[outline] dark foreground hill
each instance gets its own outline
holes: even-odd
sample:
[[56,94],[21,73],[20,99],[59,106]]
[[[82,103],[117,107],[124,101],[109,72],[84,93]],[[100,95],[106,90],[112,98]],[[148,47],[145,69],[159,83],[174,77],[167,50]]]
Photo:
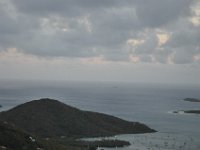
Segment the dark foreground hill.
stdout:
[[126,141],[116,140],[112,140],[92,141],[84,141],[76,140],[70,139],[72,140],[66,139],[65,141],[61,140],[50,139],[48,140],[40,138],[36,138],[22,130],[19,129],[13,125],[9,124],[6,122],[1,122],[0,120],[0,150],[96,150],[98,146],[105,147],[121,147],[128,146],[131,144],[130,143]]
[[[73,150],[90,150],[90,148],[84,147],[84,143],[79,143],[75,146],[68,144],[61,144],[52,140],[48,140],[48,141],[41,138],[37,138],[29,134],[22,130],[17,128],[15,125],[9,124],[10,123],[0,121],[0,150]],[[120,141],[121,144],[124,141]],[[94,144],[96,143],[92,143],[90,144]]]
[[8,111],[0,113],[0,120],[5,121],[11,123],[20,128],[34,135],[42,137],[83,137],[104,136],[108,136],[118,134],[122,134],[141,133],[156,132],[152,129],[143,124],[136,122],[129,122],[112,116],[94,112],[84,111],[78,109],[67,105],[56,100],[48,99],[39,99],[41,100],[36,100],[22,104]]
[[41,148],[39,144],[36,142],[34,138],[22,131],[17,129],[13,126],[8,124],[9,123],[4,122],[0,122],[0,150],[2,149],[13,150],[19,150],[24,149],[28,150],[37,149]]

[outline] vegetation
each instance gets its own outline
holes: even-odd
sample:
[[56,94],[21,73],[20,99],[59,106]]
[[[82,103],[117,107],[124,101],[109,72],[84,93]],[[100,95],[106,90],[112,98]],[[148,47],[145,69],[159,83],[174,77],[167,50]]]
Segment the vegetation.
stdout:
[[94,142],[84,141],[80,142],[80,144],[85,146],[92,147],[97,147],[95,148],[100,147],[111,147],[109,148],[116,147],[120,147],[129,146],[130,144],[129,142],[120,140],[102,140],[100,141],[92,141]]
[[41,147],[35,140],[35,138],[33,138],[29,135],[22,131],[17,129],[13,126],[10,125],[6,122],[0,122],[0,143],[1,149],[10,149],[19,150],[24,149],[24,150],[40,148]]
[[0,122],[0,150],[72,150],[70,149],[78,150],[81,148],[79,147],[74,147],[69,145],[63,144],[61,144],[57,142],[45,140],[37,137],[35,137],[29,134],[24,131],[17,128],[13,125],[11,125],[6,122]]
[[117,140],[113,140],[93,141],[94,142],[76,140],[77,138],[86,137],[105,136],[109,136],[118,134],[143,133],[152,132],[156,131],[152,129],[143,124],[136,122],[132,122],[126,121],[116,117],[99,113],[80,110],[62,103],[56,100],[48,99],[42,99],[40,100],[35,100],[18,106],[8,111],[2,112],[0,114],[0,149],[15,150],[43,150],[41,149],[50,150],[66,150],[70,149],[79,150],[79,149],[86,150],[95,150],[98,146],[103,147],[118,147],[127,146],[131,143],[124,141]]
[[18,127],[36,136],[45,137],[64,137],[62,136],[69,137],[86,137],[105,136],[109,136],[118,134],[139,133],[155,132],[155,130],[151,129],[145,125],[137,122],[129,122],[112,116],[94,112],[84,111],[78,109],[67,105],[56,100],[46,99],[42,99],[40,100],[35,100],[18,106],[8,111],[0,113],[0,119],[16,125]]
[[130,145],[130,143],[125,141],[116,140],[112,140],[92,141],[79,141],[69,138],[63,139],[49,139],[49,140],[33,137],[32,135],[28,134],[23,131],[18,129],[13,125],[11,125],[6,122],[0,122],[0,150],[44,150],[72,150],[70,149],[78,150],[86,150],[95,149],[98,147],[121,147]]

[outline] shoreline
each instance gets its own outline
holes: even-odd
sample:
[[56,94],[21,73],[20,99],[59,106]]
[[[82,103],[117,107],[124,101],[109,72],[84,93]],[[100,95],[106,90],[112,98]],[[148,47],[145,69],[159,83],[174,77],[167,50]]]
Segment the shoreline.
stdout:
[[[123,147],[124,150],[131,149],[135,150],[140,149],[149,149],[151,148],[156,150],[175,149],[180,149],[180,147],[184,149],[190,148],[193,150],[197,149],[198,146],[200,146],[198,143],[199,143],[199,138],[195,137],[196,136],[177,134],[178,133],[164,132],[156,132],[158,133],[154,133],[136,134],[124,134],[111,137],[107,137],[107,139],[115,140],[114,139],[129,141],[131,144],[131,145],[127,147],[129,148]],[[84,140],[100,140],[101,138],[102,137],[98,138],[87,138]],[[101,150],[101,148],[108,150],[107,148],[103,147],[99,147],[99,149],[97,150]],[[114,148],[116,147],[112,148],[109,150],[113,150],[117,148]]]

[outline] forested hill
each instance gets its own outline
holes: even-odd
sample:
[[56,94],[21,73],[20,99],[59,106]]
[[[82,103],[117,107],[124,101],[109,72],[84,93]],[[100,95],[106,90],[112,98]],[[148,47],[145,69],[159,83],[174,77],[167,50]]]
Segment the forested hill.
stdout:
[[17,127],[26,131],[27,132],[40,137],[59,137],[63,136],[72,137],[85,137],[104,136],[108,136],[113,135],[120,134],[143,133],[154,132],[156,131],[141,123],[126,121],[116,117],[100,113],[80,110],[76,108],[67,105],[59,101],[45,98],[46,99],[34,100],[20,105],[10,110],[0,113],[0,120],[13,124]]

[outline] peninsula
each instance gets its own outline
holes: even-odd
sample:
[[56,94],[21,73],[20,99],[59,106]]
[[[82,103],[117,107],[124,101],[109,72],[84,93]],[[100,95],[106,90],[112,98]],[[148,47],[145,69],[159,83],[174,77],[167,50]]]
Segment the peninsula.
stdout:
[[[65,104],[57,100],[45,98],[46,99],[35,100],[22,104],[10,110],[6,111],[0,113],[0,120],[9,124],[11,124],[18,129],[30,134],[34,137],[37,137],[41,139],[53,140],[55,142],[67,145],[79,145],[75,142],[77,138],[87,137],[111,136],[119,134],[126,134],[149,133],[156,132],[155,130],[148,127],[147,125],[137,122],[126,121],[122,119],[109,115],[101,113],[81,110]],[[111,145],[115,144],[124,143],[124,145],[128,145],[128,143],[124,141],[118,141],[118,143],[111,141],[106,142],[104,141],[103,145]]]

